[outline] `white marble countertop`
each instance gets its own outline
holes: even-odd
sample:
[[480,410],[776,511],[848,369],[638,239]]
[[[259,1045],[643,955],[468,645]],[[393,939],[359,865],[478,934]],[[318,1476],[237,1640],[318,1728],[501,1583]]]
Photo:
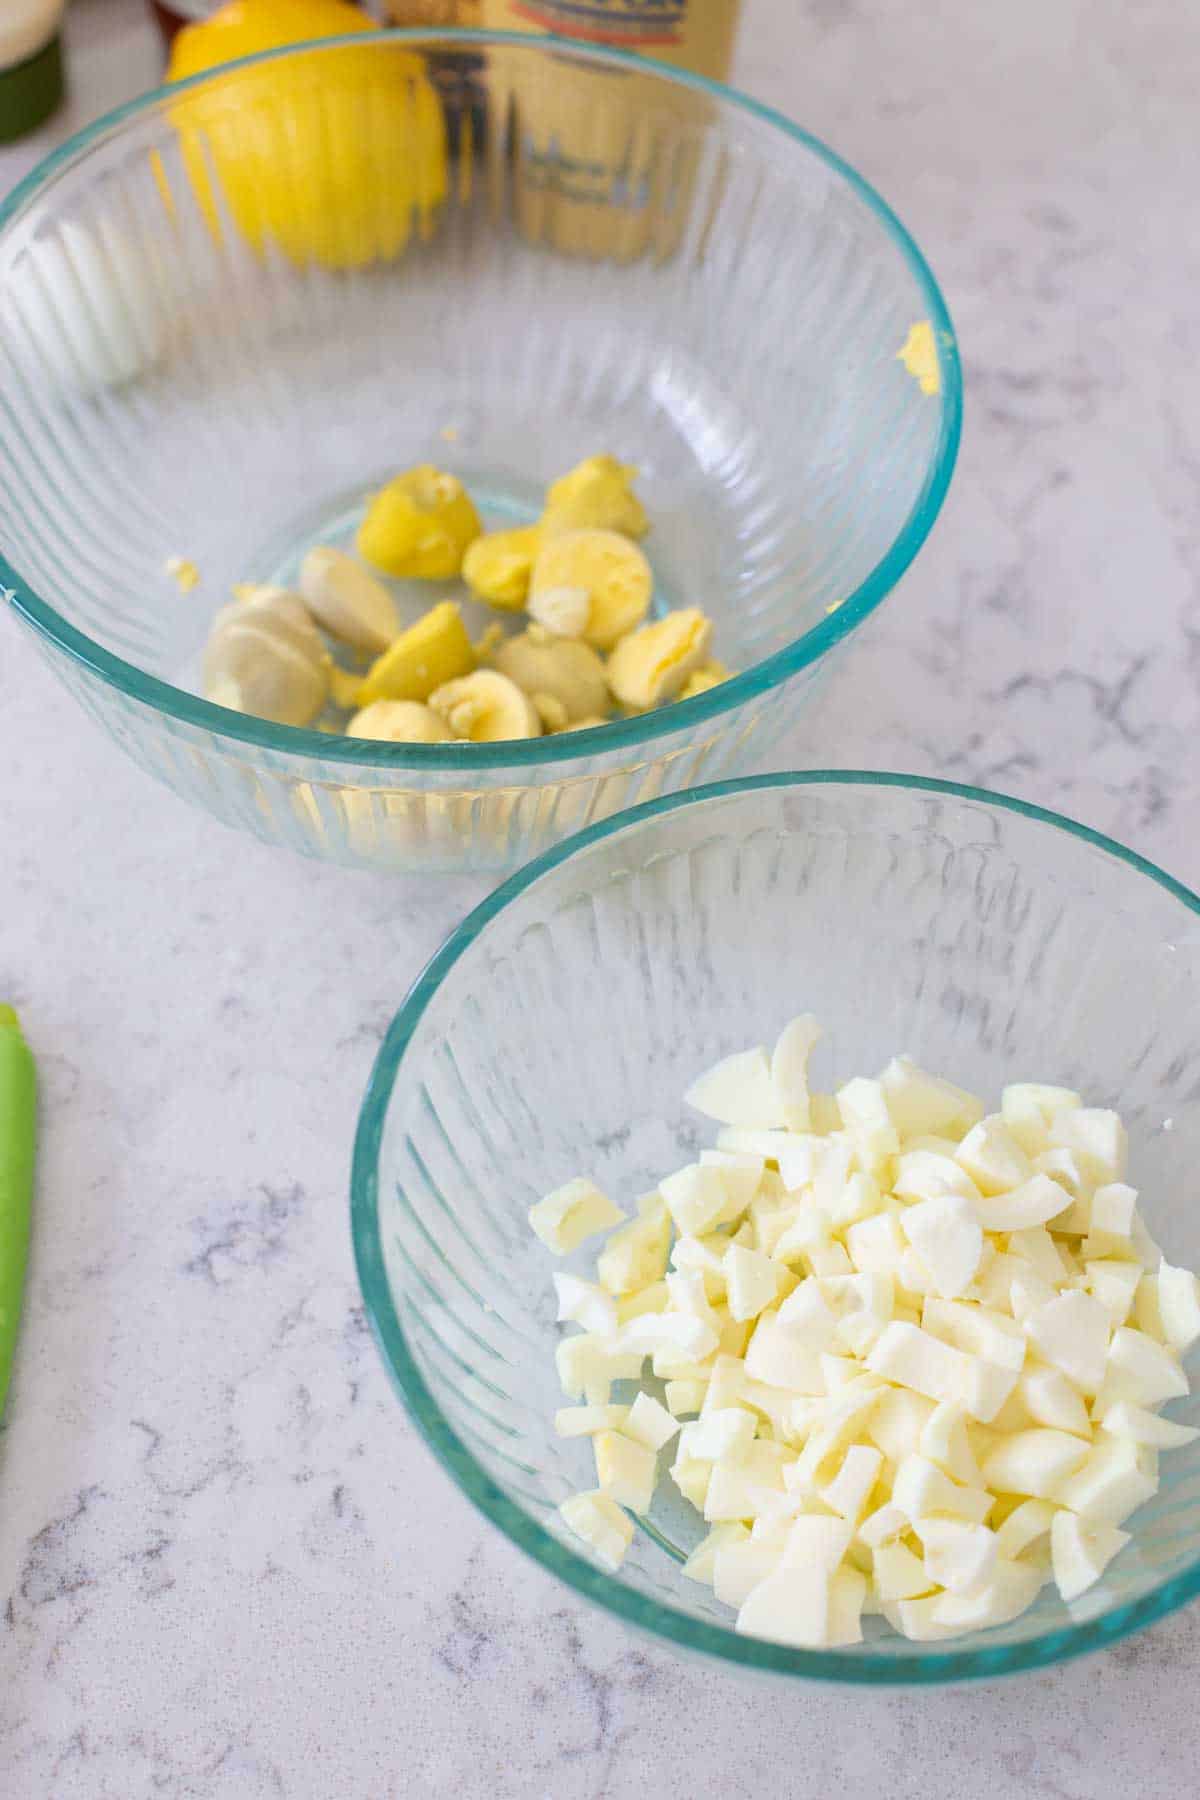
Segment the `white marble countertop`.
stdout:
[[[754,1687],[674,1657],[582,1608],[484,1525],[434,1464],[399,1411],[366,1331],[351,1263],[346,1200],[349,1137],[383,1025],[422,960],[481,890],[353,877],[266,850],[185,808],[99,737],[8,618],[0,618],[0,990],[20,1004],[43,1067],[44,1131],[26,1320],[0,1457],[0,1788],[9,1799],[555,1800],[889,1794],[932,1800],[1106,1800],[1150,1787],[1194,1791],[1200,1607],[1102,1655],[1023,1681],[930,1694]],[[1179,0],[1015,0],[1003,7],[838,0],[748,0],[737,74],[743,85],[806,121],[878,182],[926,247],[956,316],[968,377],[968,420],[956,485],[932,542],[779,761],[889,766],[985,782],[1077,814],[1200,884],[1200,249],[1194,200],[1200,36]],[[135,0],[86,0],[70,17],[72,104],[39,139],[0,153],[1,191],[64,131],[155,78],[158,47]]]

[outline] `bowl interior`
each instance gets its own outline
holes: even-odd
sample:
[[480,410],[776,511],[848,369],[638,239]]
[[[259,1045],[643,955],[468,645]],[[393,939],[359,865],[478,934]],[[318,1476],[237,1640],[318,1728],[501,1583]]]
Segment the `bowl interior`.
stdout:
[[[595,1485],[588,1443],[557,1439],[553,1266],[592,1273],[588,1246],[564,1266],[531,1237],[525,1209],[545,1191],[580,1172],[592,1176],[625,1206],[712,1138],[680,1102],[689,1079],[722,1054],[772,1037],[795,1012],[816,1011],[829,1032],[817,1050],[820,1086],[876,1069],[899,1050],[996,1101],[1006,1079],[1039,1079],[1076,1086],[1096,1104],[1119,1106],[1131,1133],[1131,1172],[1151,1228],[1172,1260],[1200,1265],[1194,1170],[1200,1153],[1200,925],[1196,900],[1101,839],[993,797],[890,777],[775,777],[667,800],[597,831],[508,885],[461,929],[408,1000],[382,1053],[360,1127],[355,1189],[356,1242],[368,1305],[407,1403],[457,1480],[517,1541],[593,1597],[676,1641],[764,1667],[861,1679],[932,1679],[1025,1666],[1105,1641],[1190,1593],[1200,1557],[1200,1446],[1163,1456],[1161,1493],[1136,1516],[1135,1539],[1093,1590],[1068,1609],[1051,1588],[1014,1624],[930,1651],[869,1620],[867,1643],[821,1656],[740,1640],[709,1590],[681,1577],[679,1563],[703,1530],[667,1479],[619,1577],[606,1576],[576,1554],[553,1509],[570,1491]],[[1200,1423],[1200,1396],[1172,1407],[1173,1414]]]
[[[399,467],[431,460],[462,475],[491,525],[534,517],[546,482],[585,455],[608,449],[641,467],[660,607],[696,602],[714,616],[721,656],[743,671],[822,623],[883,561],[908,522],[939,503],[957,426],[957,376],[945,312],[914,247],[872,194],[819,147],[721,90],[633,70],[612,57],[514,42],[419,43],[444,79],[437,99],[411,43],[379,38],[253,62],[136,107],[74,149],[11,211],[0,236],[0,540],[19,579],[94,643],[166,682],[193,688],[209,620],[235,581],[289,579],[311,542],[347,542],[365,495]],[[933,319],[946,391],[927,395],[897,356],[913,322]],[[182,597],[164,567],[174,555],[195,560],[201,585]],[[438,593],[416,583],[400,597],[413,616]]]

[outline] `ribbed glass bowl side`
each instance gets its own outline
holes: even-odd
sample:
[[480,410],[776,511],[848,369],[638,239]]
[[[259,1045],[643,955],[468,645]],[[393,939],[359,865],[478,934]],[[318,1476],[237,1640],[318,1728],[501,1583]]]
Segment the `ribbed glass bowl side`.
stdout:
[[[1200,1265],[1200,1218],[1192,1202],[1200,1132],[1200,902],[1125,851],[1050,815],[986,794],[901,777],[776,776],[664,800],[585,835],[516,877],[463,925],[412,991],[382,1050],[360,1118],[352,1196],[355,1244],[367,1307],[400,1393],[435,1450],[467,1494],[522,1547],[599,1603],[670,1641],[761,1669],[852,1681],[938,1681],[1032,1667],[1106,1642],[1187,1598],[1200,1582],[1200,1446],[1163,1456],[1161,1492],[1135,1517],[1135,1540],[1088,1595],[1066,1608],[1051,1587],[1012,1625],[930,1650],[870,1622],[863,1646],[822,1655],[739,1639],[710,1593],[681,1576],[679,1565],[700,1529],[666,1480],[619,1576],[595,1569],[554,1516],[559,1500],[594,1481],[588,1445],[554,1436],[558,1391],[551,1261],[527,1229],[526,1208],[543,1192],[578,1172],[591,1175],[626,1205],[694,1153],[706,1134],[680,1101],[688,1081],[720,1054],[771,1037],[795,1011],[814,1010],[829,1029],[817,1055],[820,1085],[877,1067],[898,1050],[991,1097],[1011,1078],[1051,1079],[1120,1108],[1130,1128],[1132,1172],[1151,1228],[1172,1260]],[[1171,1407],[1174,1416],[1200,1424],[1200,1396]],[[587,1250],[562,1265],[586,1271]]]
[[56,672],[95,722],[148,773],[222,821],[263,841],[346,866],[403,873],[504,872],[575,832],[652,798],[736,774],[768,754],[815,684],[822,682],[837,656],[791,677],[697,727],[683,726],[644,745],[585,757],[569,754],[540,763],[536,785],[522,768],[432,770],[418,783],[404,761],[406,747],[397,745],[395,770],[374,759],[357,763],[255,748],[187,719],[172,718],[107,683],[86,666],[51,656]]
[[[873,191],[820,144],[733,92],[582,49],[500,38],[430,39],[381,35],[251,61],[137,102],[62,148],[0,208],[0,582],[89,710],[146,768],[226,821],[322,857],[385,869],[503,868],[619,806],[760,760],[812,688],[811,676],[891,590],[929,533],[957,451],[961,393],[955,342],[939,292],[915,245]],[[460,474],[493,527],[535,517],[548,481],[599,450],[638,464],[659,609],[698,603],[714,620],[714,647],[736,678],[692,700],[581,735],[508,744],[388,746],[268,723],[210,705],[197,694],[204,638],[234,582],[292,580],[311,543],[350,543],[366,497],[400,466],[433,461]],[[432,116],[414,50],[458,55],[472,50],[469,100]],[[926,321],[938,392],[925,392],[898,354],[914,322]],[[414,581],[395,587],[405,621],[460,588]],[[577,194],[566,128],[592,158],[586,202]],[[179,555],[196,563],[200,586],[180,595],[166,568]],[[473,634],[490,615],[468,605]]]

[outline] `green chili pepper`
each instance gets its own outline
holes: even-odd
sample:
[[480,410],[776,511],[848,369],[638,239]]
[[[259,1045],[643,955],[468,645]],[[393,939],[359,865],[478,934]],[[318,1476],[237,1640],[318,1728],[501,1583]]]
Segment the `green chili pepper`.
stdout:
[[0,1415],[4,1407],[18,1325],[29,1238],[35,1131],[35,1069],[32,1055],[24,1040],[16,1013],[11,1007],[0,1004]]

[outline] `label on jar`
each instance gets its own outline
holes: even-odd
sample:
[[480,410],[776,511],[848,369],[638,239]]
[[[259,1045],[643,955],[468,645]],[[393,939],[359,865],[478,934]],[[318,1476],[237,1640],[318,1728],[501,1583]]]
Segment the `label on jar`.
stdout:
[[482,22],[490,28],[555,34],[648,55],[714,78],[723,78],[728,71],[739,0],[483,0]]

